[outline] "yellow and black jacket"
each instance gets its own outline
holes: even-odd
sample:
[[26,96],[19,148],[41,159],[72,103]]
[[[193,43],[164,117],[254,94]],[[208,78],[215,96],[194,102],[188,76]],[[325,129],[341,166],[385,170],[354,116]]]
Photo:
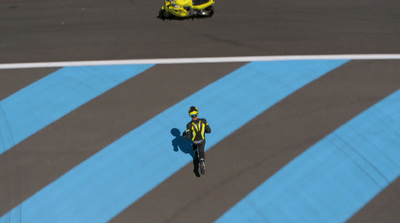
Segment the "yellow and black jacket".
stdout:
[[198,144],[204,141],[205,139],[205,133],[211,133],[211,129],[208,124],[206,120],[207,119],[198,118],[200,119],[194,120],[193,120],[187,124],[186,133],[185,137],[186,137],[187,140],[191,140],[194,144]]

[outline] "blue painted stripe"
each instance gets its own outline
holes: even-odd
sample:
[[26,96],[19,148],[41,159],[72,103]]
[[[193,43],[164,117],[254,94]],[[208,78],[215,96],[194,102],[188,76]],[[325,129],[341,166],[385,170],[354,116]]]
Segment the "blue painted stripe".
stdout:
[[45,77],[4,99],[0,103],[0,154],[1,154],[41,129],[104,92],[151,67],[153,65],[123,65],[121,66],[103,66],[71,67],[63,68]]
[[[298,89],[348,61],[342,60],[333,61],[294,61],[272,62],[256,62],[250,63],[183,100],[127,134],[105,148],[22,203],[21,215],[23,219],[29,219],[35,222],[106,222],[126,208],[192,160],[187,154],[174,152],[171,142],[175,139],[171,134],[171,128],[184,128],[189,120],[187,109],[194,104],[200,109],[200,116],[207,117],[213,132],[208,138],[207,146],[211,147],[274,104]],[[2,217],[5,219],[12,215]]]
[[323,139],[292,161],[246,197],[220,218],[217,222],[343,222],[347,220],[400,175],[400,90],[393,94],[359,115]]

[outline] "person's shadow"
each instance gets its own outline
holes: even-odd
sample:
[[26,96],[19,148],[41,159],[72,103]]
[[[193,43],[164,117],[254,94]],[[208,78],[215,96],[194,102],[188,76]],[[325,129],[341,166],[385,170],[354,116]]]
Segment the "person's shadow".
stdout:
[[192,143],[184,138],[181,134],[180,130],[176,128],[172,128],[171,130],[171,134],[175,137],[172,141],[173,150],[176,152],[181,151],[186,154],[189,154],[192,158],[193,160],[194,172],[197,177],[200,177],[199,170],[199,160],[197,156],[193,150]]

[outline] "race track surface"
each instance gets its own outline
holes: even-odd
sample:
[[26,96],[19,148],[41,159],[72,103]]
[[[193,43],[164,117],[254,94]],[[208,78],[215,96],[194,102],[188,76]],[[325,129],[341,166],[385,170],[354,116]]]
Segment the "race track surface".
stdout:
[[[399,102],[394,99],[400,88],[400,60],[395,58],[382,60],[352,59],[324,60],[317,58],[311,61],[245,61],[214,63],[160,64],[70,67],[48,67],[0,70],[0,222],[186,222],[233,222],[226,219],[238,217],[238,221],[273,222],[289,221],[299,215],[299,222],[399,222],[400,214],[397,210],[400,205],[400,157],[396,115],[380,105],[387,100],[397,109]],[[20,63],[174,58],[270,56],[283,55],[400,54],[400,5],[395,0],[373,1],[340,0],[270,1],[261,0],[237,1],[216,0],[216,13],[212,18],[189,20],[161,20],[156,17],[163,1],[103,0],[26,1],[0,1],[0,65]],[[179,136],[189,120],[187,109],[192,105],[199,106],[201,116],[208,119],[213,132],[207,136],[207,170],[205,176],[195,176],[190,145]],[[310,163],[318,159],[315,150],[330,137],[339,137],[341,128],[357,129],[354,139],[358,144],[334,147],[334,151],[342,151],[350,159],[325,158],[315,169],[303,169],[305,173],[293,176],[284,171],[311,151]],[[278,196],[272,203],[265,203],[267,198],[252,199],[250,195],[273,183],[277,184],[266,197]],[[370,136],[354,125],[349,126],[357,117],[365,124],[374,119]],[[348,161],[358,171],[351,180],[344,169],[333,169]],[[278,206],[279,202],[293,204],[297,201],[305,207],[303,212]],[[280,70],[303,74],[292,80],[278,79]],[[386,157],[380,166],[366,155],[368,146],[371,157]],[[341,201],[353,209],[347,213],[338,208]],[[389,140],[374,140],[372,136],[381,134]],[[314,197],[307,190],[322,194],[326,190],[324,196]],[[263,82],[261,76],[279,74]],[[287,192],[277,195],[276,191],[287,186]],[[240,213],[252,213],[245,217],[235,214],[236,207]],[[364,155],[350,156],[350,150]],[[278,98],[269,105],[265,105],[272,97]],[[352,181],[359,176],[367,181]],[[257,89],[268,91],[264,96]],[[357,136],[365,139],[358,142]]]

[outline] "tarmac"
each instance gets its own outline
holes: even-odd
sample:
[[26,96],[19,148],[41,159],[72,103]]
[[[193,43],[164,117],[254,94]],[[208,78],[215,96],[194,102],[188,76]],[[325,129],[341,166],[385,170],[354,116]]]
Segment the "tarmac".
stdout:
[[[124,0],[118,1],[96,0],[32,1],[21,0],[0,2],[0,64],[14,63],[168,58],[293,55],[388,54],[399,54],[400,20],[399,16],[400,6],[397,1],[351,0],[344,1],[310,0],[267,1],[263,0],[233,1],[217,0],[213,18],[189,20],[163,20],[156,18],[163,1],[144,1]],[[188,164],[112,219],[111,222],[212,222],[297,156],[341,125],[400,88],[400,60],[352,60],[287,97],[227,137],[207,152],[207,174],[199,178],[193,174],[193,163]],[[66,115],[15,146],[0,156],[0,217],[120,137],[176,103],[246,64],[245,62],[196,64],[159,64],[110,90]],[[397,222],[400,218],[400,181],[398,178],[354,215],[347,222]],[[32,68],[28,69],[0,69],[0,100],[57,70],[57,68]],[[112,128],[99,128],[99,126],[112,126]]]

